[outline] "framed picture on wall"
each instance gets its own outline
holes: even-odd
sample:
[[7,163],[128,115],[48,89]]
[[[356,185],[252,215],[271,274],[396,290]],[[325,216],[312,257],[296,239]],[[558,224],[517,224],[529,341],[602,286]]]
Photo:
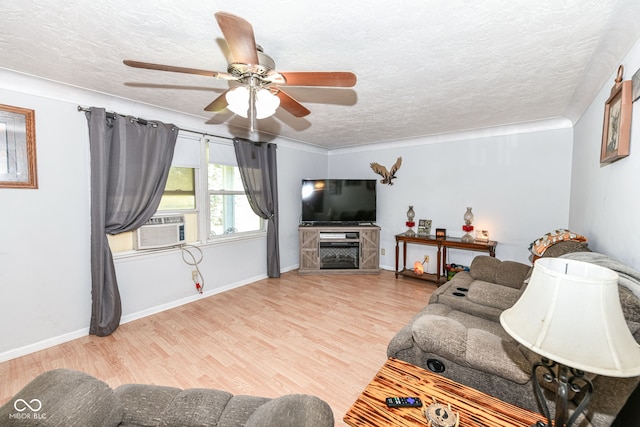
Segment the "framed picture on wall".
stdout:
[[37,189],[35,133],[35,114],[33,110],[0,104],[0,188],[19,188]]
[[629,155],[631,123],[632,97],[632,84],[630,80],[622,81],[623,67],[621,64],[616,78],[616,82],[611,91],[611,95],[605,103],[605,107],[602,140],[600,162],[601,165],[606,165],[616,161]]

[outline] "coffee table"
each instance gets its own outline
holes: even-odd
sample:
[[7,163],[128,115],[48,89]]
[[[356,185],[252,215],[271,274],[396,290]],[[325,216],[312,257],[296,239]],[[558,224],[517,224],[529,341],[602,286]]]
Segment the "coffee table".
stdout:
[[[460,414],[459,427],[530,427],[540,420],[545,421],[543,416],[501,401],[498,399],[429,371],[397,359],[389,358],[384,365],[354,403],[343,419],[350,427],[427,426],[428,423],[421,410],[432,403],[450,404],[452,410]],[[424,408],[388,408],[385,403],[385,397],[399,397],[408,396],[419,397],[424,403]]]

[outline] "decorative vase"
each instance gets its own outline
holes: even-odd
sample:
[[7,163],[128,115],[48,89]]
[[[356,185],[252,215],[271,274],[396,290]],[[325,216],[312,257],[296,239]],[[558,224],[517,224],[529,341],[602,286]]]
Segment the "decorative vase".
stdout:
[[411,228],[415,226],[414,217],[415,219],[415,213],[413,209],[413,206],[409,206],[409,208],[407,212],[407,220],[406,225],[408,229],[405,233],[405,235],[410,236],[415,236],[415,231]]

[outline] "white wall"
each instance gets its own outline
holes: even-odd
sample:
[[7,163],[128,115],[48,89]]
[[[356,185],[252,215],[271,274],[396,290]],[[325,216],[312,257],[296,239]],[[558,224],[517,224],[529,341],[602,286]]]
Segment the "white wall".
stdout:
[[[77,111],[77,105],[103,107],[110,111],[173,123],[184,128],[226,136],[231,136],[225,126],[204,125],[204,120],[42,80],[0,69],[0,97],[1,103],[35,110],[37,158],[39,189],[0,189],[0,204],[3,208],[0,224],[0,296],[0,362],[87,334],[91,308],[89,149],[87,125],[84,114]],[[191,279],[192,267],[184,263],[179,249],[145,256],[116,258],[115,262],[122,302],[124,322],[200,298]],[[279,183],[281,221],[281,264],[285,270],[297,266],[297,230],[300,205],[300,180],[309,173],[325,175],[327,167],[326,151],[307,148],[295,143],[276,138],[270,142],[278,143]],[[205,257],[199,267],[205,279],[205,296],[248,283],[266,277],[266,238],[258,238],[201,246]]]
[[[336,178],[376,178],[369,165],[373,160],[390,168],[398,156],[403,156],[402,165],[392,186],[378,184],[378,223],[381,227],[381,247],[385,249],[385,255],[381,256],[381,265],[389,269],[395,269],[395,235],[405,231],[406,214],[409,205],[413,205],[417,219],[432,219],[432,234],[436,228],[446,228],[449,236],[462,237],[463,216],[467,206],[473,207],[475,228],[489,230],[491,239],[499,242],[496,251],[497,258],[529,262],[528,244],[548,231],[568,225],[572,138],[572,129],[564,122],[553,121],[525,127],[486,130],[481,133],[470,133],[441,137],[436,137],[397,142],[386,148],[361,150],[346,150],[331,153],[329,166],[330,176]],[[428,272],[435,272],[435,248],[411,245],[408,253],[409,265],[426,254],[432,254]],[[451,249],[448,261],[466,265],[479,253]]]
[[[2,209],[0,224],[0,299],[2,306],[0,313],[0,362],[3,353],[62,335],[87,327],[90,314],[89,217],[89,170],[86,119],[76,111],[76,105],[0,89],[1,103],[35,110],[38,189],[0,189],[0,205]],[[7,76],[2,74],[0,80],[3,84]]]
[[278,171],[279,213],[280,261],[285,271],[299,266],[299,247],[298,226],[301,220],[301,181],[305,178],[327,176],[327,152],[323,149],[315,149],[308,147],[300,147],[284,141],[279,143],[277,151]]
[[[604,106],[614,82],[617,69],[614,69],[609,79],[575,127],[575,134],[570,212],[570,227],[586,235],[590,240],[589,246],[593,250],[600,252],[640,270],[640,228],[638,224],[640,205],[640,195],[637,189],[640,182],[640,102],[633,103],[630,155],[612,164],[601,167],[599,163],[604,111]],[[625,67],[624,80],[631,79],[633,75],[640,67],[640,40],[621,62]]]

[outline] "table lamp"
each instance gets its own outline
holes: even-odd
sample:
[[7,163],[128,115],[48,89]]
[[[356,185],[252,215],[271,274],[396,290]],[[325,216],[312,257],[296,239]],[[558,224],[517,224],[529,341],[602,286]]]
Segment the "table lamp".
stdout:
[[[517,341],[542,357],[542,361],[534,364],[532,371],[535,392],[540,402],[549,427],[570,427],[587,405],[592,395],[593,385],[583,372],[614,377],[632,377],[640,375],[640,347],[631,334],[624,318],[618,294],[618,274],[609,269],[585,262],[560,258],[541,258],[536,261],[530,280],[519,300],[501,314],[500,321],[504,329]],[[542,369],[544,381],[556,383],[555,424],[552,424],[550,412],[542,393],[536,371]],[[570,418],[568,409],[569,391],[584,392],[584,396]],[[546,426],[541,421],[535,426]]]

